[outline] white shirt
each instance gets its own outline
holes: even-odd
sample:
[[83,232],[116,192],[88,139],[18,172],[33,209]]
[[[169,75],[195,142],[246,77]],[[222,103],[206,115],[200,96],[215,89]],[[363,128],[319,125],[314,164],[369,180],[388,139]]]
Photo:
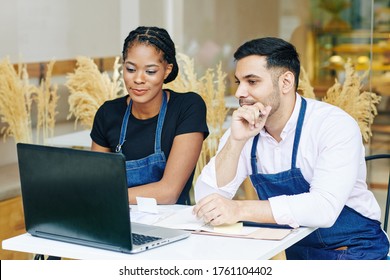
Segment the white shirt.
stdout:
[[[313,99],[306,99],[307,107],[297,156],[296,167],[300,169],[305,179],[310,185],[310,192],[289,196],[284,195],[273,197],[269,199],[274,218],[278,224],[286,224],[292,226],[329,227],[333,225],[345,204],[366,217],[380,221],[380,208],[372,192],[367,189],[366,176],[365,150],[362,141],[361,133],[357,122],[348,114],[339,108]],[[270,174],[277,173],[291,169],[292,150],[297,122],[302,99],[297,93],[295,108],[281,134],[282,141],[278,142],[263,129],[260,133],[260,137],[257,146],[257,165],[259,173]],[[225,186],[218,188],[216,181],[215,164],[215,157],[212,158],[202,171],[195,185],[195,198],[197,202],[202,198],[212,193],[218,193],[228,198],[232,198],[243,181],[252,174],[250,156],[253,139],[252,137],[245,145],[241,153],[235,178]],[[229,128],[221,139],[217,154],[225,144],[230,134]]]

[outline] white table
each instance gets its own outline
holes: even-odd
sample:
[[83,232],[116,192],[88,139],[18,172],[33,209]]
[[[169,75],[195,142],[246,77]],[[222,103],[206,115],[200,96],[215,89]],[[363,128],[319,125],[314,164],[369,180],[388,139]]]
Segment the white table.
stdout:
[[300,228],[295,230],[285,238],[278,241],[249,239],[192,234],[189,238],[167,245],[136,254],[127,254],[73,244],[35,237],[27,233],[2,241],[2,249],[25,252],[36,254],[59,256],[66,258],[77,259],[108,259],[155,260],[209,260],[213,259],[226,260],[242,260],[269,259],[286,249],[314,231],[316,229],[310,228]]
[[90,149],[91,147],[92,141],[90,137],[90,131],[88,130],[82,130],[84,131],[80,131],[66,134],[54,137],[48,138],[46,140],[46,145],[56,146],[61,147],[68,147],[73,148]]

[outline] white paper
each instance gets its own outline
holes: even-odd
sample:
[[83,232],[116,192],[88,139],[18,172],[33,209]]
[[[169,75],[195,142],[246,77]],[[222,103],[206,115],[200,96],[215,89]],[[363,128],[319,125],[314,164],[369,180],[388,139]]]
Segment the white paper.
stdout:
[[158,210],[158,213],[154,213],[142,212],[138,210],[138,205],[132,205],[134,206],[129,206],[130,215],[130,219],[132,223],[133,222],[151,225],[173,214],[173,210],[168,208],[164,208],[163,206],[157,206]]
[[136,199],[138,207],[138,211],[141,212],[156,214],[158,213],[157,203],[155,199],[154,198],[140,197],[136,197]]
[[130,211],[130,214],[131,222],[133,222],[151,225],[155,223],[161,219],[161,215],[157,214],[153,214],[144,212],[134,211]]
[[155,224],[159,226],[172,228],[190,230],[200,230],[204,225],[204,224],[203,220],[197,219],[197,217],[193,214],[192,213],[193,207],[187,207],[187,208],[180,210],[177,211],[171,215]]
[[239,223],[231,225],[224,225],[215,227],[205,224],[203,220],[199,219],[192,212],[194,207],[187,207],[183,209],[176,210],[172,210],[172,208],[167,207],[167,208],[162,205],[157,206],[158,213],[139,212],[139,205],[134,206],[130,206],[130,211],[131,221],[140,223],[149,224],[165,227],[179,229],[190,230],[196,233],[227,236],[235,237],[274,240],[280,240],[290,233],[292,230],[288,229],[264,228],[243,226],[243,224]]
[[243,227],[241,223],[230,225],[226,225],[218,227],[214,227],[204,223],[203,219],[199,219],[192,213],[193,207],[189,207],[182,210],[178,210],[171,215],[154,224],[156,225],[164,227],[179,229],[198,231],[203,231],[217,233],[223,233],[227,235],[247,235],[257,230],[257,228],[253,227]]

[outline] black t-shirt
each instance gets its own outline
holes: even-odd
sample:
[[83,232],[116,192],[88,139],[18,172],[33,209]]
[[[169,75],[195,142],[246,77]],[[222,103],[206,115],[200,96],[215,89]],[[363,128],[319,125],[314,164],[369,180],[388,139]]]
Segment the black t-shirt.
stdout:
[[[167,160],[168,160],[173,141],[176,135],[195,132],[203,132],[205,139],[209,133],[206,121],[206,107],[204,102],[200,95],[192,92],[184,93],[177,93],[170,90],[170,94],[161,137],[161,146]],[[118,144],[122,122],[127,106],[126,100],[128,96],[124,96],[113,100],[107,101],[100,107],[96,113],[91,133],[91,137],[94,142],[101,146],[110,148],[113,153]],[[125,141],[122,147],[122,152],[125,156],[126,160],[134,160],[146,157],[154,152],[155,135],[157,123],[158,115],[152,118],[144,120],[137,119],[130,113]],[[183,191],[182,195],[190,189],[192,184],[193,172]],[[180,198],[177,203],[183,203]]]

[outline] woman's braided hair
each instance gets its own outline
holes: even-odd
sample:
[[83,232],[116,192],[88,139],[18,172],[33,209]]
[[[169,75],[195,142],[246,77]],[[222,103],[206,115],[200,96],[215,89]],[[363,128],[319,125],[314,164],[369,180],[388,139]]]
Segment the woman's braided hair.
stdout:
[[130,47],[137,43],[145,44],[154,46],[157,50],[162,52],[164,60],[168,63],[173,65],[171,73],[168,76],[164,81],[164,83],[168,83],[172,81],[177,77],[179,69],[176,59],[176,54],[175,45],[167,31],[165,29],[157,27],[149,27],[141,26],[136,29],[130,32],[126,39],[125,39],[122,53],[124,61],[127,56],[127,52]]

